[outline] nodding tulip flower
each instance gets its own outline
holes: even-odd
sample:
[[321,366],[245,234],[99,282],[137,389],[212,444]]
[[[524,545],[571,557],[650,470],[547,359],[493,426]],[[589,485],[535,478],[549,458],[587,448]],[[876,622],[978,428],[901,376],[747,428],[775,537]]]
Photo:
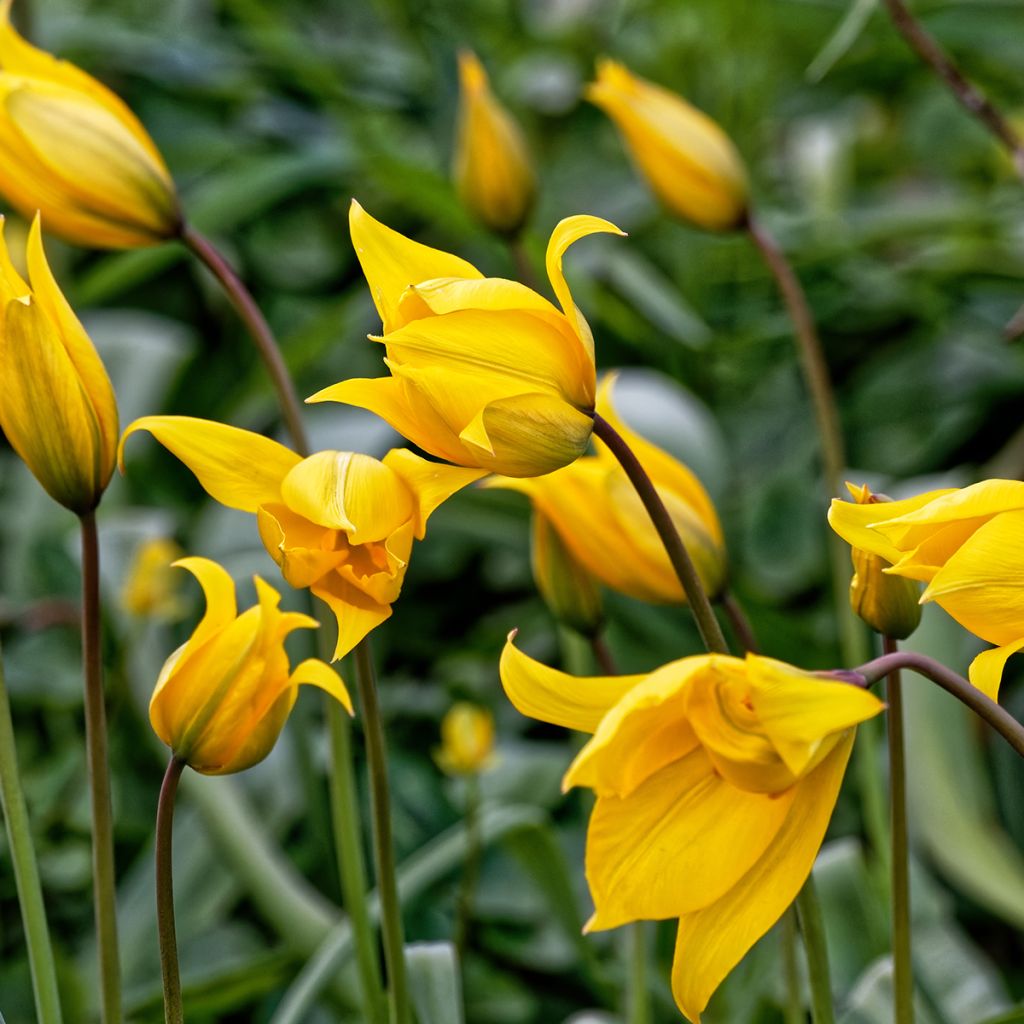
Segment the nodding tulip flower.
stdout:
[[1020,542],[1024,525],[1024,482],[1008,480],[987,480],[962,489],[935,490],[912,498],[881,504],[859,504],[833,500],[828,519],[833,529],[851,545],[878,556],[890,564],[885,573],[927,583],[919,602],[934,602],[969,631],[997,647],[980,653],[970,665],[970,682],[995,701],[1007,658],[1024,647],[1024,594],[1019,583],[1024,575],[1024,549]]
[[490,230],[500,235],[516,237],[528,218],[536,193],[536,182],[525,140],[519,126],[491,92],[486,71],[476,55],[467,50],[459,53],[460,97],[454,167],[454,179],[461,200],[474,216]]
[[26,254],[29,282],[22,279],[12,263],[0,229],[0,426],[11,445],[49,494],[62,505],[80,515],[91,512],[99,502],[114,469],[118,432],[118,414],[114,392],[99,355],[53,277],[43,249],[40,220],[37,215],[29,232]]
[[[596,442],[597,452],[553,473],[527,480],[495,477],[483,486],[517,490],[528,495],[538,515],[546,516],[575,560],[589,573],[610,588],[643,601],[658,603],[684,603],[685,596],[651,519],[614,455],[601,442]],[[687,467],[631,430],[617,414],[611,401],[616,376],[610,374],[601,382],[596,409],[628,443],[653,481],[687,548],[709,598],[718,596],[726,583],[727,563],[723,534],[713,503],[697,478]]]
[[0,2],[0,194],[28,218],[40,210],[49,230],[74,243],[95,247],[130,248],[153,245],[178,235],[181,218],[174,185],[161,156],[140,122],[116,95],[81,69],[34,47],[20,37],[10,23],[11,0]]
[[456,776],[463,775],[474,775],[486,770],[495,762],[494,747],[495,734],[493,716],[485,709],[469,702],[457,702],[446,713],[441,724],[442,745],[435,753],[436,764],[447,774]]
[[636,166],[660,200],[675,215],[709,231],[727,231],[741,226],[748,211],[748,183],[743,163],[731,140],[713,120],[671,91],[635,75],[619,62],[604,60],[598,64],[596,81],[587,86],[586,98],[603,110],[615,123]]
[[430,462],[405,449],[394,449],[381,461],[359,453],[322,451],[304,459],[281,444],[255,433],[209,421],[177,416],[150,416],[134,421],[126,430],[121,445],[135,431],[146,430],[190,468],[206,491],[223,505],[256,515],[261,539],[290,586],[309,589],[329,606],[339,622],[335,659],[340,658],[391,615],[391,606],[401,591],[414,539],[423,539],[429,514],[456,491],[479,478],[484,473]]
[[879,713],[885,705],[867,691],[845,683],[826,681],[780,662],[749,655],[745,660],[723,655],[688,656],[645,675],[576,678],[544,666],[517,650],[511,635],[499,667],[505,692],[521,714],[593,735],[567,770],[563,787],[590,787],[597,798],[588,826],[585,872],[596,909],[587,930],[610,929],[631,921],[679,918],[672,977],[673,994],[681,1011],[695,1023],[720,982],[790,905],[809,875],[835,805],[857,725]]
[[143,541],[135,551],[121,593],[121,606],[132,615],[166,621],[176,621],[184,616],[185,611],[180,592],[181,574],[173,572],[176,561],[185,555],[177,542],[165,537],[153,537]]
[[307,615],[279,610],[280,594],[256,575],[254,579],[259,603],[238,615],[234,581],[220,565],[203,557],[181,559],[174,564],[191,572],[202,586],[207,602],[206,613],[188,641],[170,656],[162,669],[149,708],[153,730],[177,758],[202,774],[219,775],[241,771],[263,760],[272,749],[297,698],[300,684],[319,686],[352,713],[352,704],[345,685],[332,668],[317,659],[304,660],[292,671],[283,644],[289,633],[300,628],[317,628],[319,624]]
[[453,255],[417,243],[377,222],[353,201],[350,217],[352,239],[383,323],[383,344],[391,377],[348,380],[321,391],[308,401],[336,401],[372,410],[425,451],[453,463],[519,477],[543,474],[568,464],[584,452],[592,431],[596,380],[593,339],[585,320],[576,308],[562,272],[562,255],[573,242],[596,232],[623,234],[613,224],[595,217],[579,216],[563,220],[553,231],[547,253],[548,274],[562,310],[524,285],[503,279],[486,278],[470,264]]

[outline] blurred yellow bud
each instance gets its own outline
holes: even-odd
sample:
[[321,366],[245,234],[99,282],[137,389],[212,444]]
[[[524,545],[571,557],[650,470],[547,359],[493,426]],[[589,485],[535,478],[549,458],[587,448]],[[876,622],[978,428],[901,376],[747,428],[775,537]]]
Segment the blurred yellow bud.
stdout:
[[744,164],[730,139],[713,120],[671,91],[636,76],[620,63],[606,59],[598,63],[596,81],[587,87],[585,97],[606,112],[616,124],[634,162],[655,193],[673,214],[710,231],[726,231],[740,226],[747,215],[748,187]]
[[0,427],[11,445],[46,490],[58,502],[79,515],[96,507],[113,472],[118,436],[118,415],[114,393],[102,361],[53,277],[43,249],[39,216],[30,230],[27,248],[28,283],[14,268],[2,235],[3,223],[0,217]]
[[155,732],[176,757],[200,773],[213,775],[235,773],[258,763],[269,754],[295,702],[300,684],[319,686],[352,713],[351,701],[345,686],[333,669],[317,658],[304,661],[291,671],[283,640],[297,628],[317,628],[317,621],[303,614],[279,611],[280,594],[258,577],[254,577],[259,603],[238,615],[234,581],[218,563],[202,558],[187,558],[174,563],[192,573],[203,587],[207,603],[206,613],[188,641],[170,656],[162,669],[150,705],[150,721]]
[[74,243],[97,247],[131,248],[156,244],[179,234],[181,219],[174,185],[160,154],[139,121],[115,94],[82,70],[28,44],[10,24],[10,0],[0,1],[0,193],[28,219],[41,210],[49,230]]
[[174,571],[174,563],[186,553],[170,538],[158,537],[146,539],[138,545],[131,562],[121,593],[121,604],[125,611],[134,616],[149,617],[165,621],[177,621],[185,615],[185,607],[180,595],[181,574]]
[[445,715],[441,725],[442,745],[435,753],[435,759],[439,767],[449,775],[467,775],[480,773],[494,764],[494,724],[492,714],[485,709],[467,702],[457,702]]
[[597,632],[603,622],[603,604],[600,588],[595,578],[573,557],[550,520],[542,512],[536,511],[533,517],[532,550],[532,569],[537,588],[550,611],[558,621],[586,636],[591,636]]
[[467,208],[490,230],[500,235],[514,236],[519,233],[530,213],[536,193],[536,182],[526,143],[519,125],[491,92],[486,71],[476,55],[463,50],[459,55],[460,101],[453,173],[459,196]]

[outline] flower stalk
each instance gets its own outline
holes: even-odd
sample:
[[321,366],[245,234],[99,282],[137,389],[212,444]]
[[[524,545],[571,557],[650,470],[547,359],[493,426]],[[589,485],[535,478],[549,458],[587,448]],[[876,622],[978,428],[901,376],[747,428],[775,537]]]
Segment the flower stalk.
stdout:
[[647,923],[643,921],[636,921],[627,928],[627,939],[629,974],[627,993],[627,1024],[650,1024],[651,1014],[647,977]]
[[173,754],[169,761],[161,787],[157,812],[155,847],[157,918],[165,1017],[165,1024],[183,1024],[184,1020],[176,937],[173,894],[172,848],[174,804],[179,782],[186,763]]
[[829,963],[823,916],[813,877],[809,875],[797,897],[795,905],[807,955],[813,1024],[834,1024],[834,1018]]
[[479,877],[482,848],[480,832],[480,789],[478,772],[473,772],[465,777],[465,795],[464,818],[467,840],[466,854],[457,898],[456,917],[453,942],[459,962],[463,962],[468,943],[474,896]]

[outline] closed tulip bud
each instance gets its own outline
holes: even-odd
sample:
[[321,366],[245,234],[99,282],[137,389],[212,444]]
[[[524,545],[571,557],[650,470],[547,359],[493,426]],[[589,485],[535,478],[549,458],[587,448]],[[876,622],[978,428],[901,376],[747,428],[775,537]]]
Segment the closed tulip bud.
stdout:
[[435,753],[435,759],[439,767],[448,775],[465,775],[478,774],[494,764],[494,720],[488,710],[467,702],[457,702],[444,716],[441,726],[442,745]]
[[166,621],[176,621],[184,616],[184,607],[180,594],[181,574],[174,571],[174,563],[185,554],[179,545],[169,538],[158,537],[148,539],[141,543],[134,554],[121,594],[121,606],[132,615]]
[[491,92],[486,71],[476,55],[464,50],[459,56],[460,100],[454,166],[454,179],[461,200],[479,221],[496,234],[514,237],[519,233],[530,213],[536,193],[536,181],[525,140],[518,124]]
[[38,215],[29,234],[27,249],[28,283],[15,271],[4,242],[0,217],[0,428],[12,446],[46,490],[58,502],[77,514],[86,514],[96,507],[113,473],[118,437],[118,415],[114,393],[102,361],[53,277],[43,249]]
[[333,669],[316,658],[304,661],[291,671],[283,640],[296,628],[317,628],[317,621],[305,615],[279,610],[280,594],[258,577],[254,577],[259,603],[241,614],[237,613],[235,587],[230,575],[218,564],[203,558],[184,558],[175,564],[192,572],[204,590],[208,610],[189,640],[168,659],[161,672],[149,707],[153,730],[178,758],[200,773],[212,775],[235,773],[258,763],[270,753],[297,698],[299,685],[308,684],[321,688],[352,713],[351,701],[345,686]]
[[28,218],[41,210],[49,230],[74,243],[98,247],[131,248],[156,244],[179,234],[181,219],[174,185],[160,154],[139,121],[115,94],[82,70],[28,44],[10,24],[10,0],[0,2],[0,193]]
[[659,199],[677,216],[709,231],[727,231],[741,226],[747,214],[748,186],[743,162],[730,139],[714,121],[673,92],[632,74],[625,66],[610,60],[599,61],[597,80],[586,88],[586,98],[606,112],[617,125],[632,159]]
[[543,513],[535,512],[533,519],[532,550],[532,566],[535,583],[547,607],[559,622],[586,636],[593,636],[599,629],[603,620],[603,605],[601,591],[595,578],[573,557],[550,520]]

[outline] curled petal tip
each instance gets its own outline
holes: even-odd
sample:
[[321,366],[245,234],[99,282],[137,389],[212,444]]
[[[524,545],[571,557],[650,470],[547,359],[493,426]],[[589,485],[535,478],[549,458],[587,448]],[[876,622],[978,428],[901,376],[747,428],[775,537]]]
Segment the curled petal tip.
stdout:
[[506,639],[509,644],[514,641],[519,631],[519,627],[514,627],[508,634]]

